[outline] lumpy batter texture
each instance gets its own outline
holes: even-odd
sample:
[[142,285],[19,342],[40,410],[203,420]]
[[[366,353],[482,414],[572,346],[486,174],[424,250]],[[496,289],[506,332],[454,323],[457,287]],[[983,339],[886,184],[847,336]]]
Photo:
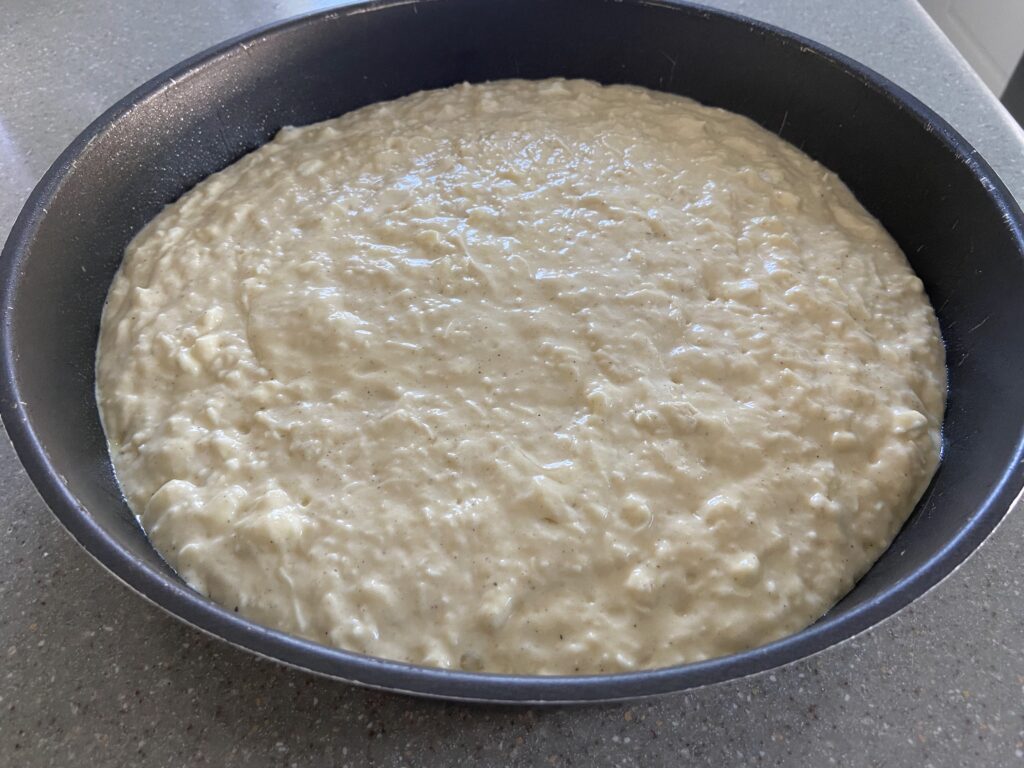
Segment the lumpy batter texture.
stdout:
[[746,118],[636,87],[551,80],[465,85],[374,105],[322,124],[282,130],[273,141],[200,184],[153,220],[129,246],[103,316],[98,362],[98,397],[117,475],[150,540],[190,585],[246,617],[317,641],[383,657],[442,667],[521,673],[599,673],[669,665],[740,651],[799,630],[827,611],[886,548],[937,468],[945,384],[944,355],[934,313],[901,251],[832,173]]

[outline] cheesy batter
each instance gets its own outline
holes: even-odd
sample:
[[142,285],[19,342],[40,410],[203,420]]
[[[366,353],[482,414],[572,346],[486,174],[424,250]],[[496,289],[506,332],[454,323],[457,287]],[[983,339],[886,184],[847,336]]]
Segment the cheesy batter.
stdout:
[[801,629],[830,608],[886,548],[937,469],[945,387],[944,355],[935,315],[901,251],[835,175],[748,119],[672,95],[578,80],[464,85],[377,104],[317,125],[283,129],[273,141],[201,183],[160,214],[131,242],[104,311],[97,365],[98,397],[117,477],[154,545],[191,586],[247,618],[327,644],[387,658],[440,667],[537,674],[613,672],[678,664],[748,649]]

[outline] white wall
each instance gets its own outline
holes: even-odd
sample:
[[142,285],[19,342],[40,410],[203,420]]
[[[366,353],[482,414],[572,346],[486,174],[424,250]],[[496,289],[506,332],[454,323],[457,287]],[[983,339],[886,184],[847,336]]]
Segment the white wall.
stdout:
[[933,18],[994,93],[1001,95],[1024,50],[1024,0],[920,0],[921,4]]

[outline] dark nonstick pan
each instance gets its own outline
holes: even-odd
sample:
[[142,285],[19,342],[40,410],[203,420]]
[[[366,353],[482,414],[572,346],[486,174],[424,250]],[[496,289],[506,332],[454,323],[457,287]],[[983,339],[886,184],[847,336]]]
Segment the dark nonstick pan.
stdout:
[[[509,702],[612,700],[664,693],[748,675],[815,653],[888,617],[947,575],[977,547],[1004,515],[1022,485],[1024,402],[1024,246],[1021,212],[1003,185],[970,146],[934,113],[879,75],[815,43],[747,19],[678,3],[631,0],[403,0],[359,5],[288,21],[216,47],[159,76],[108,110],[67,149],[33,192],[9,237],[0,264],[0,411],[26,470],[55,514],[87,551],[133,589],[180,619],[236,645],[303,669],[361,684],[438,697]],[[281,126],[317,122],[372,102],[463,81],[548,76],[581,77],[671,91],[750,116],[838,173],[905,250],[938,311],[948,353],[949,395],[943,463],[928,492],[888,551],[846,597],[812,627],[768,646],[707,662],[630,674],[584,677],[538,677],[473,674],[409,666],[328,648],[258,626],[192,592],[159,558],[125,504],[113,477],[94,399],[94,354],[103,299],[129,239],[163,207],[205,177],[267,141]]]

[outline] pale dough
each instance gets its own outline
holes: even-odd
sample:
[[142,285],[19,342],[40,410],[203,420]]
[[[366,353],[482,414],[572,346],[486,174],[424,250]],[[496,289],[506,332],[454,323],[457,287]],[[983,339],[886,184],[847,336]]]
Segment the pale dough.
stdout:
[[273,141],[201,183],[160,214],[131,242],[104,311],[97,367],[98,397],[118,479],[155,546],[190,585],[246,617],[326,644],[416,664],[517,673],[597,673],[663,666],[740,651],[799,630],[828,610],[887,547],[938,466],[945,386],[944,353],[934,312],[901,251],[834,174],[746,118],[640,88],[548,79],[465,85],[377,104],[315,126],[283,129]]

